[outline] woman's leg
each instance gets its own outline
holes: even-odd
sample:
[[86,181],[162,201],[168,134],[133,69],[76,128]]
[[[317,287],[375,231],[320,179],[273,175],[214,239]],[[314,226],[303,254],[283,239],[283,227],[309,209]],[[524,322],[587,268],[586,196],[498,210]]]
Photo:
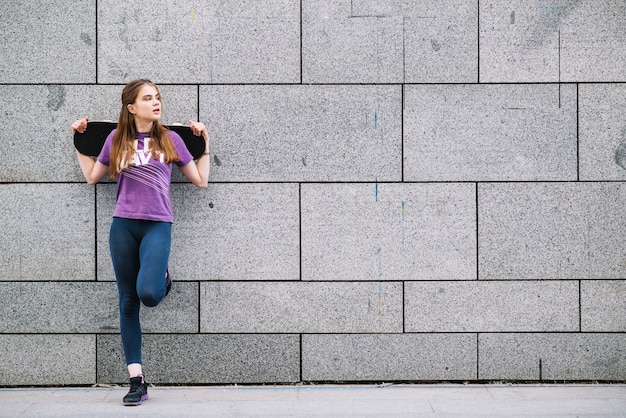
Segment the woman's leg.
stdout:
[[142,338],[139,314],[141,302],[150,307],[158,305],[165,295],[166,289],[165,275],[167,270],[171,239],[171,223],[114,218],[111,226],[109,244],[118,287],[120,316],[120,325],[122,341],[128,370],[131,377],[142,375],[142,361],[141,350]]
[[139,248],[140,267],[137,278],[136,291],[141,301],[145,305],[149,307],[157,306],[162,300],[166,293],[166,273],[168,266],[171,242],[171,223],[163,222],[149,222]]
[[141,328],[139,318],[140,300],[137,294],[137,278],[140,268],[139,250],[140,240],[136,230],[137,222],[133,220],[118,218],[114,218],[110,230],[109,245],[118,288],[120,317],[120,324],[121,336],[127,365],[140,365],[142,360],[141,355]]

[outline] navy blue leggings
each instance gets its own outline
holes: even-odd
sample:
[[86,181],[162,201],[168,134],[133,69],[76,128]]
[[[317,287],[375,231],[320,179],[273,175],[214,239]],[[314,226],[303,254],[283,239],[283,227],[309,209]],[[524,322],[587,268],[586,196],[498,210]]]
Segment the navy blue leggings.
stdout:
[[167,268],[171,242],[171,223],[121,218],[115,217],[111,225],[109,240],[110,251],[116,278],[119,296],[120,326],[122,341],[127,364],[142,363],[141,350],[142,339],[139,312],[141,303],[149,307],[153,307],[159,304],[165,295],[166,289],[166,281],[165,277]]

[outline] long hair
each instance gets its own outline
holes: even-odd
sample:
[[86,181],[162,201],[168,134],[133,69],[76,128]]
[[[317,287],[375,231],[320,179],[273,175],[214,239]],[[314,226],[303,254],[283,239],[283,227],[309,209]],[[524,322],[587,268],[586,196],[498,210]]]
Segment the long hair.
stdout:
[[[137,134],[134,116],[128,108],[128,105],[136,102],[140,88],[147,84],[155,88],[161,98],[160,91],[156,85],[149,80],[145,79],[138,79],[130,82],[124,87],[121,97],[122,105],[117,125],[117,130],[113,138],[109,168],[109,174],[111,178],[115,178],[119,172],[131,165],[135,153],[134,142]],[[151,142],[150,140],[152,158],[159,159],[159,154],[163,155],[164,159],[167,164],[177,161],[180,159],[170,138],[167,134],[167,130],[158,120],[154,120],[150,134]]]

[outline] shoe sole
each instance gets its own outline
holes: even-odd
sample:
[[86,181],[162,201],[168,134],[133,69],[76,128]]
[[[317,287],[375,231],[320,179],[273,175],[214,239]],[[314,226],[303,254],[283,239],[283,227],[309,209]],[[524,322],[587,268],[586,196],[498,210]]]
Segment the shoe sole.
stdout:
[[166,291],[165,296],[167,296],[170,292],[172,287],[172,283],[173,281],[170,275],[168,269],[166,272]]
[[144,394],[138,402],[123,402],[124,406],[136,406],[141,405],[143,401],[148,400],[149,398],[148,394]]

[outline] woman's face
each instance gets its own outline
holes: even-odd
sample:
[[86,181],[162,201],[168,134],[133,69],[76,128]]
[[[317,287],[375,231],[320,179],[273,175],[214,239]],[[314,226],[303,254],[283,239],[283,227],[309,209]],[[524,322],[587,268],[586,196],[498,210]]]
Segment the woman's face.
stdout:
[[140,88],[136,99],[133,104],[128,105],[128,110],[136,116],[134,117],[140,121],[151,122],[159,119],[161,115],[161,107],[162,105],[160,95],[158,91],[153,85],[145,84]]

